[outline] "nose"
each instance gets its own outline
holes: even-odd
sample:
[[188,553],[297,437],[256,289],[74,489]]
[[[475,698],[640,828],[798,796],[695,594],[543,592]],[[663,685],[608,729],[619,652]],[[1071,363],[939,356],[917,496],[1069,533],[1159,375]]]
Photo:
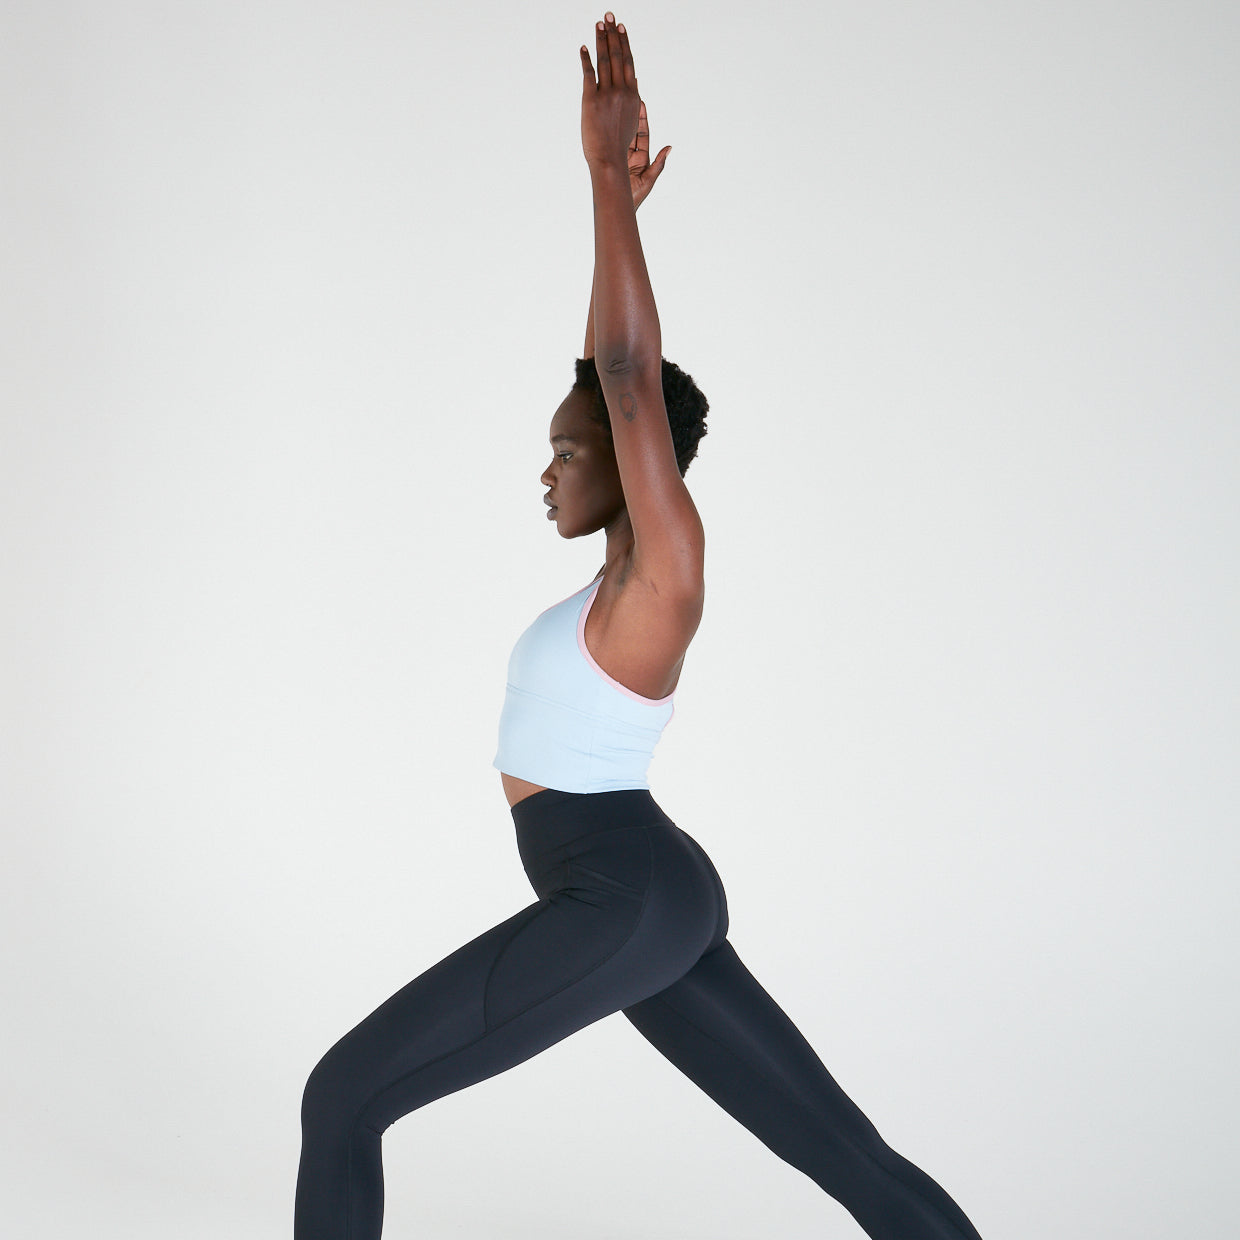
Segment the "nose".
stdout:
[[540,478],[542,485],[550,487],[553,483],[552,467],[550,464],[544,471]]

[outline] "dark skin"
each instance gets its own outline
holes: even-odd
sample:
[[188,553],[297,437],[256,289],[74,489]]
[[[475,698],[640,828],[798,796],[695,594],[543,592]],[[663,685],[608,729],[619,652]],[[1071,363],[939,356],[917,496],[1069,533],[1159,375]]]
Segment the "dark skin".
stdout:
[[[603,530],[607,539],[602,579],[584,629],[586,647],[604,673],[628,691],[658,701],[674,692],[686,648],[702,619],[701,522],[677,468],[661,387],[661,337],[633,214],[664,168],[669,148],[650,161],[646,110],[638,95],[627,36],[609,12],[597,30],[598,79],[585,48],[581,49],[583,72],[583,149],[590,167],[595,209],[596,262],[584,356],[594,356],[596,313],[600,329],[599,356],[611,360],[599,370],[612,434],[592,416],[592,395],[573,389],[555,412],[549,432],[553,456],[541,479],[560,536],[573,539]],[[540,786],[502,772],[504,790],[510,805],[541,790]],[[627,497],[622,480],[621,460],[633,489]],[[620,458],[613,439],[623,435]],[[645,530],[639,547],[636,530]]]
[[[635,217],[631,152],[640,128],[641,102],[628,35],[609,12],[597,25],[595,63],[581,46],[582,82],[581,122],[583,151],[589,169],[594,218],[596,359],[634,540],[629,562],[630,580],[641,578],[650,597],[644,610],[631,598],[615,616],[616,641],[624,634],[644,651],[651,673],[675,665],[692,634],[694,611],[700,616],[705,538],[701,518],[679,472],[662,389],[661,328]],[[609,617],[614,613],[606,597],[599,599]]]
[[553,453],[552,461],[541,477],[541,482],[550,489],[544,501],[554,506],[550,513],[562,538],[577,538],[603,530],[606,535],[605,564],[602,573],[615,577],[622,574],[622,566],[629,559],[635,540],[626,505],[613,443],[607,433],[588,413],[594,400],[589,393],[572,389],[553,417],[549,432]]
[[[552,462],[540,479],[549,489],[545,502],[559,506],[553,517],[561,537],[574,538],[604,530],[606,535],[605,566],[599,572],[618,579],[635,543],[625,502],[612,438],[590,414],[591,396],[573,389],[554,414],[549,433],[553,453]],[[634,210],[647,198],[663,170],[672,147],[666,145],[652,162],[650,158],[649,125],[645,101],[640,102],[637,129],[626,155]],[[594,293],[592,289],[583,357],[594,357]],[[557,436],[569,436],[571,441],[557,441]]]

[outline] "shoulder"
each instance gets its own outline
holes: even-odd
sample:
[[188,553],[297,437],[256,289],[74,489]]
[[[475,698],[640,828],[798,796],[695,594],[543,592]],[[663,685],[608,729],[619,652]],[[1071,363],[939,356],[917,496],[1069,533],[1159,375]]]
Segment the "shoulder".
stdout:
[[643,558],[639,548],[635,547],[621,564],[613,582],[600,586],[600,594],[606,589],[612,606],[609,610],[634,618],[641,616],[647,625],[683,635],[686,642],[697,628],[704,610],[705,584],[700,572],[686,576],[668,571],[659,563],[652,564]]
[[588,652],[602,670],[624,688],[657,702],[675,691],[687,649],[699,625],[703,609],[704,589],[672,589],[666,581],[644,572],[639,557],[631,557],[615,566],[616,571],[599,584],[582,633]]

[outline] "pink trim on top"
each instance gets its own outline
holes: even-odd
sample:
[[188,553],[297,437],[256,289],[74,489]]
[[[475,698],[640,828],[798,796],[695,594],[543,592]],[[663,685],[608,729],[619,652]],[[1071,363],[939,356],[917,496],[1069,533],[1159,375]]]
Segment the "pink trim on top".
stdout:
[[580,613],[577,628],[577,642],[579,650],[591,668],[606,682],[630,698],[643,704],[654,706],[660,706],[671,702],[674,697],[674,692],[660,699],[651,699],[635,692],[621,684],[608,674],[595,660],[585,644],[585,628],[586,620],[603,579],[601,577],[594,585]]

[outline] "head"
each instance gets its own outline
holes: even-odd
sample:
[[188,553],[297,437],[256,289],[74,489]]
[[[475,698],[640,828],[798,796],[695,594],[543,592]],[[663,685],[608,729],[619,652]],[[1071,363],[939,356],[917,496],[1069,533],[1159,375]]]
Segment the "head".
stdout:
[[[550,430],[552,463],[541,477],[557,507],[553,516],[562,537],[576,537],[610,527],[626,510],[606,403],[593,358],[576,359],[576,378],[572,389],[553,417]],[[682,478],[697,453],[699,441],[706,433],[705,417],[710,405],[689,376],[675,364],[662,359],[662,387],[678,468]]]

